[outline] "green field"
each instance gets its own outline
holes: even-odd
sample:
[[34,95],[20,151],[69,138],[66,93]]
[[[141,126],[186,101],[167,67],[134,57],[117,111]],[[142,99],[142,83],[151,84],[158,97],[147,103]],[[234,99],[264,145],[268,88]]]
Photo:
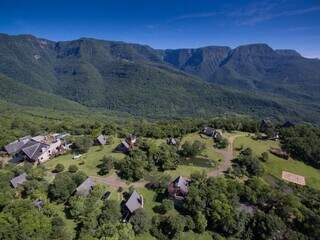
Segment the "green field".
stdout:
[[[285,160],[274,155],[269,152],[269,159],[264,165],[267,173],[277,177],[281,178],[282,171],[287,171],[304,176],[306,180],[307,185],[315,188],[320,189],[320,171],[312,167],[307,165],[300,161],[295,160],[291,158],[289,160]],[[261,153],[269,150],[270,147],[279,147],[279,141],[274,141],[254,140],[248,136],[243,136],[236,138],[234,148],[239,149],[242,145],[245,148],[249,146],[258,157]]]
[[72,159],[74,155],[71,153],[64,155],[60,156],[49,161],[44,164],[49,170],[53,170],[55,166],[59,163],[64,165],[66,169],[71,165],[77,165],[80,170],[84,171],[87,175],[94,176],[98,175],[97,173],[99,170],[97,166],[101,163],[100,160],[105,156],[111,156],[115,159],[119,160],[124,158],[124,154],[120,153],[114,153],[113,151],[118,144],[119,144],[120,140],[114,137],[114,143],[110,145],[100,146],[95,146],[91,147],[87,153],[83,154],[81,158],[76,160]]

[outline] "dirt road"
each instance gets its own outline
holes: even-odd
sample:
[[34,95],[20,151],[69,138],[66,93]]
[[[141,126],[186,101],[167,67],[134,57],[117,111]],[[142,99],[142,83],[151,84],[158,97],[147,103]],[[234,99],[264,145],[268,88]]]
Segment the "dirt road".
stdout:
[[229,143],[228,147],[225,149],[219,149],[215,151],[223,156],[223,162],[214,169],[206,174],[210,177],[215,177],[223,175],[225,171],[227,171],[232,165],[232,161],[234,157],[233,150],[233,146],[235,138],[239,136],[237,135],[233,135],[235,136],[230,136],[228,139]]

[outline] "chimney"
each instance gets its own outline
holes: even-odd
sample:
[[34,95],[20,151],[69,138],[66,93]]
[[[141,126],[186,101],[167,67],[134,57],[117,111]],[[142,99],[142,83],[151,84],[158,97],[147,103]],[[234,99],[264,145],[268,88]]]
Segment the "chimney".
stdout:
[[143,209],[144,205],[144,199],[142,195],[140,195],[140,200],[139,198],[141,206]]

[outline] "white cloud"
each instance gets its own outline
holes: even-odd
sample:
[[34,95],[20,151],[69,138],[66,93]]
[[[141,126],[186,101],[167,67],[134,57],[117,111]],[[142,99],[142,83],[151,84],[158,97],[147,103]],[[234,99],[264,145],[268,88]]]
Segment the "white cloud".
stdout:
[[258,23],[270,20],[281,17],[295,16],[302,15],[314,12],[320,11],[320,6],[318,5],[307,8],[299,9],[288,9],[287,0],[267,0],[256,3],[247,5],[242,8],[236,9],[224,9],[220,11],[198,12],[181,15],[174,18],[168,21],[168,23],[187,19],[206,18],[213,17],[219,15],[223,16],[230,19],[239,25],[247,25],[245,26],[255,25]]
[[181,15],[171,20],[174,21],[188,19],[201,18],[205,18],[215,16],[219,13],[218,12],[214,12],[215,11],[211,12],[205,12],[193,13],[189,14]]
[[307,8],[299,9],[294,9],[286,10],[285,7],[284,2],[265,1],[258,4],[250,5],[242,9],[236,11],[229,14],[229,16],[234,17],[239,25],[254,25],[258,23],[270,20],[281,17],[295,16],[302,15],[314,12],[320,11],[320,6],[315,6]]

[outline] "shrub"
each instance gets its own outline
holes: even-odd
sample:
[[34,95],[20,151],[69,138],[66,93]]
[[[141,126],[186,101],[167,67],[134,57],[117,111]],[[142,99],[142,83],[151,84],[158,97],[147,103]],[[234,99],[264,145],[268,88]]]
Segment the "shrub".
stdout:
[[263,162],[267,162],[269,158],[269,156],[268,152],[263,152],[261,155],[261,159]]
[[78,167],[75,165],[70,165],[68,169],[69,172],[74,173],[78,171]]
[[164,213],[166,213],[174,208],[174,204],[172,200],[166,199],[165,199],[162,201],[161,208]]
[[145,210],[143,209],[137,209],[139,210],[135,211],[133,215],[130,219],[130,223],[132,224],[134,232],[137,234],[141,234],[149,231],[149,230],[151,226],[151,220],[149,216]]
[[216,141],[215,146],[215,147],[219,149],[223,149],[227,147],[229,143],[228,140],[229,139],[223,138],[219,139],[221,140]]
[[263,174],[264,170],[263,164],[259,161],[259,159],[254,156],[252,152],[252,149],[248,148],[247,148],[243,150],[242,150],[239,155],[234,161],[233,169],[235,174],[238,176],[244,175],[251,176],[260,176]]
[[58,173],[55,178],[53,182],[49,185],[49,196],[51,200],[55,200],[61,203],[67,200],[75,189],[77,185],[76,184],[72,178],[72,175],[68,172],[64,172],[62,173]]
[[85,163],[86,162],[82,161],[77,164],[79,165],[84,165]]
[[201,142],[197,140],[192,143],[186,141],[182,146],[182,148],[179,152],[180,155],[184,157],[194,157],[200,154],[205,149],[205,145]]
[[82,182],[86,180],[88,176],[82,171],[78,171],[70,176],[72,177],[72,178],[76,185],[79,186]]
[[114,165],[114,161],[112,157],[107,157],[105,155],[101,161],[101,164],[98,165],[99,170],[100,169],[98,173],[100,175],[105,175],[109,173],[112,168],[113,170]]
[[56,173],[58,173],[64,171],[65,168],[64,165],[59,163],[59,164],[56,165],[54,171]]

